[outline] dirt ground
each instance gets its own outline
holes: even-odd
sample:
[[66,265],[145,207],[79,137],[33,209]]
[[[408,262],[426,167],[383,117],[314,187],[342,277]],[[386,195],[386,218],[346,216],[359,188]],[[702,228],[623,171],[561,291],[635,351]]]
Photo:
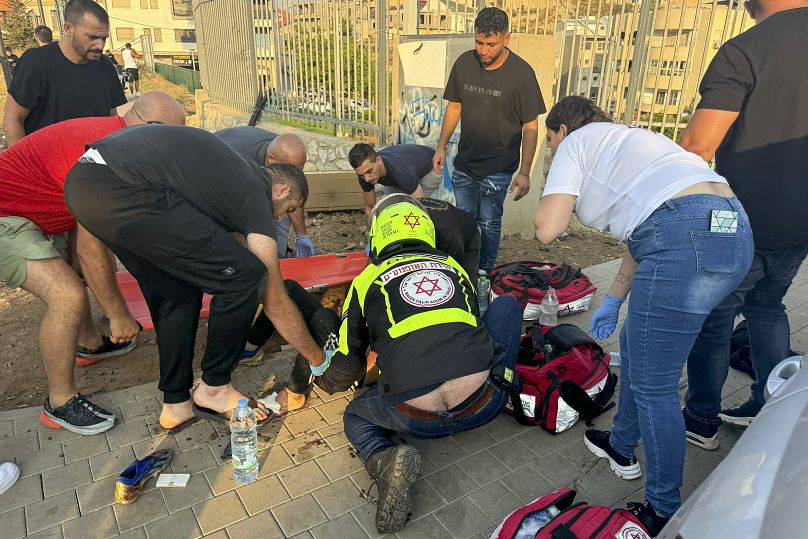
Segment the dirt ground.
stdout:
[[[0,286],[0,372],[4,373],[0,381],[0,410],[33,405],[41,405],[47,395],[47,382],[38,347],[38,328],[45,306],[29,293]],[[76,367],[75,375],[79,390],[86,394],[100,393],[134,386],[156,380],[159,372],[158,356],[154,331],[147,331],[140,336],[138,347],[126,356],[108,359],[90,367]],[[571,235],[547,247],[542,247],[535,241],[529,241],[514,237],[503,238],[499,262],[529,259],[539,261],[566,262],[579,267],[586,267],[618,257],[622,254],[622,247],[602,234],[588,234]],[[307,218],[308,229],[318,253],[340,252],[363,249],[366,234],[362,212],[315,213]],[[196,340],[197,366],[203,352],[208,322],[202,320]],[[340,291],[334,291],[323,300],[328,303],[339,302]],[[103,313],[94,302],[94,315],[99,324]],[[277,346],[278,342],[269,341],[268,347]]]

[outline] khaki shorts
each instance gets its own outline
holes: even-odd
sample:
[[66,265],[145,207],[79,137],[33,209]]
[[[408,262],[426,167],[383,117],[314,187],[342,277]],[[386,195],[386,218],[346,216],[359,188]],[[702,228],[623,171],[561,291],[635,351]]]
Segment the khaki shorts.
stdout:
[[0,217],[0,281],[4,281],[10,287],[15,288],[19,287],[25,282],[27,275],[26,260],[41,260],[61,257],[67,258],[69,243],[68,233],[53,235],[47,235],[35,224],[30,220],[20,217]]

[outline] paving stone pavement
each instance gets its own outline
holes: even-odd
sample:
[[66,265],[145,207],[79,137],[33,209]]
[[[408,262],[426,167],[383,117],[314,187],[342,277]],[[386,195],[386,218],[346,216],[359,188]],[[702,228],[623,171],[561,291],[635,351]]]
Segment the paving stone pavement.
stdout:
[[[98,403],[117,413],[119,424],[105,434],[85,437],[41,427],[37,419],[39,407],[0,411],[0,462],[15,460],[22,470],[20,481],[0,498],[0,535],[6,539],[27,537],[68,538],[197,538],[234,539],[263,537],[352,538],[380,537],[374,526],[375,505],[367,501],[372,482],[342,432],[342,415],[351,393],[328,395],[316,389],[307,407],[258,430],[261,468],[258,481],[239,487],[232,479],[230,464],[219,457],[230,436],[226,426],[203,421],[175,436],[162,433],[157,422],[161,394],[154,383],[93,397]],[[504,416],[473,432],[435,441],[405,440],[421,449],[423,457],[422,476],[413,487],[414,513],[412,522],[396,537],[485,537],[510,511],[565,484],[579,490],[579,498],[594,504],[617,506],[643,498],[642,480],[621,481],[585,449],[582,438],[585,427],[582,423],[555,437],[535,427],[521,427],[508,417]],[[136,503],[125,507],[113,503],[115,476],[135,457],[140,458],[161,447],[175,450],[171,471],[192,474],[187,488],[157,489],[152,479]],[[732,447],[742,431],[722,425],[720,450],[710,453],[688,445],[683,496],[688,497]],[[288,349],[272,355],[262,366],[236,370],[233,383],[245,392],[261,392],[289,373],[295,353]],[[808,348],[808,267],[804,265],[785,301],[791,323],[793,349],[803,352]],[[732,370],[724,389],[724,405],[734,405],[746,400],[750,378]],[[593,304],[598,306],[620,263],[614,260],[585,270],[599,289]],[[563,320],[587,328],[592,310]],[[615,409],[594,421],[596,426],[608,428]],[[617,333],[601,343],[607,351],[617,350]]]

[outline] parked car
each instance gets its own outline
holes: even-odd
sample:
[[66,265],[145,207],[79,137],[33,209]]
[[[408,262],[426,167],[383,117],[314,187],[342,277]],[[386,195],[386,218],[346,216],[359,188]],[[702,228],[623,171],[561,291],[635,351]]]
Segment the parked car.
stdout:
[[305,101],[298,104],[298,111],[303,113],[321,115],[330,115],[333,109],[329,102],[323,99],[315,101]]
[[808,511],[805,507],[808,496],[808,356],[785,359],[772,372],[767,385],[772,394],[758,415],[742,435],[728,455],[681,507],[658,537],[664,539],[770,539],[808,537]]

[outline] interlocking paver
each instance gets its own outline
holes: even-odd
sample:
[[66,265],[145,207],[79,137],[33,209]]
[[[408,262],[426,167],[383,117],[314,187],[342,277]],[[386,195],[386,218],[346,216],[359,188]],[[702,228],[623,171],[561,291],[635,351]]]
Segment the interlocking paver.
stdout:
[[27,535],[27,539],[63,539],[64,535],[63,534],[62,525],[57,525],[47,529]]
[[115,449],[151,438],[151,432],[145,420],[138,420],[128,423],[122,424],[118,424],[112,429],[106,433],[109,443],[111,449]]
[[453,440],[468,453],[472,455],[489,448],[499,442],[492,435],[481,429],[475,429],[470,431],[466,431],[453,436]]
[[487,528],[492,525],[492,521],[468,498],[464,497],[441,509],[436,512],[435,516],[448,531],[455,537],[460,537],[465,538],[480,533]]
[[182,451],[187,451],[196,447],[208,444],[219,439],[219,435],[209,421],[202,421],[191,426],[174,436],[179,446]]
[[0,421],[0,439],[12,436],[15,434],[14,427],[14,421],[10,420]]
[[29,504],[43,499],[42,484],[40,475],[35,475],[20,479],[5,493],[0,498],[0,514],[25,506]]
[[270,508],[290,500],[291,498],[277,476],[273,475],[241,487],[237,492],[250,515],[255,515],[263,512]]
[[297,437],[282,444],[286,450],[296,463],[304,462],[315,458],[332,451],[330,447],[318,432],[310,432]]
[[16,457],[23,454],[39,450],[38,434],[35,430],[30,432],[0,439],[0,462],[11,461]]
[[539,459],[534,460],[531,464],[532,468],[548,481],[554,485],[562,486],[571,484],[581,473],[579,469],[558,452],[554,452]]
[[27,432],[31,432],[43,427],[38,415],[25,418],[21,418],[13,421],[13,428],[15,435],[23,434]]
[[[144,527],[139,527],[120,534],[116,539],[147,539],[146,533]],[[227,539],[226,537],[223,539]]]
[[259,452],[259,461],[261,468],[259,472],[259,478],[263,478],[294,466],[294,462],[282,446],[276,446]]
[[375,539],[384,536],[378,532],[375,523],[376,505],[371,503],[367,503],[352,511],[352,514],[362,527],[365,532],[371,539]]
[[110,448],[105,434],[90,436],[86,436],[64,443],[64,454],[66,463],[68,464],[97,455],[108,452]]
[[137,401],[120,406],[123,421],[127,423],[136,421],[141,419],[152,418],[158,418],[162,408],[162,404],[157,397],[151,396]]
[[213,469],[206,470],[203,474],[215,496],[217,496],[233,490],[240,485],[233,479],[232,466],[228,463]]
[[114,513],[111,507],[107,507],[99,510],[68,521],[64,523],[63,528],[65,539],[85,539],[91,537],[95,539],[105,539],[117,536],[119,532]]
[[75,491],[72,490],[25,506],[27,530],[29,534],[48,529],[63,522],[79,516],[79,509]]
[[366,538],[367,535],[351,513],[347,513],[339,517],[330,520],[310,530],[315,539],[339,539],[350,538],[354,539]]
[[518,469],[530,463],[538,457],[523,444],[516,439],[512,439],[489,448],[488,452],[509,469],[512,470]]
[[639,479],[628,481],[618,478],[612,471],[605,461],[600,464],[585,474],[576,482],[576,486],[583,487],[605,503],[607,505],[611,505],[622,499],[635,491],[642,485],[643,481]]
[[317,410],[324,419],[330,424],[332,424],[342,420],[345,409],[349,403],[348,398],[341,398],[321,405],[317,407]]
[[259,538],[266,539],[283,539],[286,537],[274,519],[270,511],[266,511],[251,517],[227,528],[227,533],[231,539],[255,539]]
[[351,447],[343,447],[315,460],[322,468],[332,481],[338,480],[364,468],[364,464],[355,453]]
[[501,479],[502,483],[521,498],[523,501],[528,502],[538,498],[540,495],[550,493],[558,489],[561,485],[556,486],[548,482],[531,467],[527,466],[510,473]]
[[187,485],[183,488],[167,488],[161,489],[162,495],[168,509],[169,513],[174,513],[207,500],[213,498],[213,494],[205,478],[202,474],[196,474],[191,476]]
[[21,477],[24,477],[41,473],[48,470],[64,466],[64,452],[61,444],[18,456],[16,460],[21,472]]
[[[160,492],[157,489],[141,494],[134,503],[126,505],[115,504],[113,507],[119,527],[122,532],[139,527],[168,515],[167,509]],[[108,496],[112,497],[114,491],[109,491]]]
[[170,465],[174,473],[188,473],[192,474],[201,472],[216,467],[217,463],[209,447],[206,445],[181,453],[175,453],[171,461]]
[[490,483],[511,472],[505,465],[500,462],[488,451],[484,451],[458,462],[458,466],[464,471],[479,485],[485,485]]
[[[425,479],[421,479],[411,486],[410,492],[413,503],[413,510],[412,519],[417,519],[425,515],[433,512],[446,505],[446,501],[442,497]],[[374,487],[374,491],[370,494],[374,496],[379,494]]]
[[362,498],[359,490],[349,477],[336,482],[314,491],[313,495],[330,520],[348,512],[366,503],[366,500]]
[[420,453],[440,468],[453,464],[469,455],[452,437],[448,437],[432,440],[415,439],[409,438],[408,443],[418,448]]
[[409,524],[402,530],[396,534],[399,539],[443,539],[451,535],[435,517],[434,515],[428,515]]
[[0,420],[13,420],[28,417],[34,416],[38,416],[42,407],[34,406],[32,407],[27,407],[0,411]]
[[498,523],[502,521],[506,516],[524,505],[517,495],[516,495],[501,482],[497,481],[486,486],[468,496],[471,501],[486,514],[491,521]]
[[259,451],[269,448],[287,441],[293,439],[294,436],[281,420],[277,420],[261,426],[257,429],[258,439],[258,445]]
[[296,436],[305,432],[317,430],[329,424],[318,412],[316,408],[312,409],[307,409],[299,413],[286,417],[283,424],[288,428],[291,433]]
[[3,536],[9,539],[18,539],[24,537],[26,534],[26,528],[24,508],[19,508],[0,515],[0,528],[3,532]]
[[202,531],[206,534],[229,526],[247,517],[248,515],[239,498],[235,492],[229,492],[223,495],[194,506],[193,510]]
[[119,475],[135,459],[135,455],[131,446],[125,446],[118,449],[99,455],[90,458],[89,463],[94,481],[100,479],[113,475]]
[[173,451],[175,455],[179,454],[181,452],[174,435],[161,434],[153,438],[133,444],[133,449],[137,458],[142,459],[159,449],[169,449]]
[[429,476],[425,479],[446,501],[452,501],[475,490],[479,487],[476,482],[457,465],[453,465]]
[[189,508],[150,523],[145,526],[146,533],[149,539],[161,539],[165,538],[178,539],[195,539],[201,537],[202,533],[192,510]]
[[37,430],[37,434],[39,439],[39,446],[43,449],[58,445],[68,441],[77,439],[83,437],[80,435],[64,429],[53,429],[45,428]]
[[312,495],[308,494],[299,498],[290,501],[275,507],[271,510],[276,520],[285,534],[291,536],[316,526],[326,521],[327,517]]
[[77,495],[82,515],[86,514],[111,505],[115,503],[114,496],[114,489],[117,476],[111,476],[81,487],[77,489]]
[[44,472],[42,477],[44,496],[47,498],[59,493],[74,489],[92,482],[89,464],[87,460],[83,460],[68,465]]
[[316,461],[309,461],[304,463],[280,472],[278,476],[293,499],[297,497],[317,489],[329,483],[329,479],[318,466]]

